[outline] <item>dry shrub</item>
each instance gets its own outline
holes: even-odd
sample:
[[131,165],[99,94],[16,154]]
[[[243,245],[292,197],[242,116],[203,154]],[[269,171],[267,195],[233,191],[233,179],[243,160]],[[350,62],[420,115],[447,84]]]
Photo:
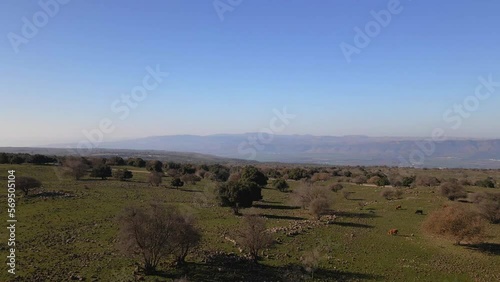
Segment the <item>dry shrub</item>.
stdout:
[[333,183],[330,187],[330,190],[334,192],[337,192],[343,189],[344,188],[342,184],[338,183],[334,184]]
[[457,183],[449,182],[447,182],[440,185],[440,192],[442,196],[446,197],[450,200],[455,201],[453,200],[461,198],[465,198],[467,197],[467,193],[465,190],[465,188]]
[[463,204],[457,204],[453,205],[447,206],[429,214],[423,224],[423,229],[432,234],[437,235],[454,240],[456,244],[460,245],[464,241],[470,243],[479,243],[484,238],[486,225],[484,221],[480,215]]
[[318,172],[320,173],[316,173],[311,177],[311,181],[315,182],[318,181],[326,181],[330,179],[331,178],[331,174],[322,172]]
[[476,206],[480,214],[487,220],[491,223],[500,223],[500,194],[498,193],[492,194],[494,193],[488,193],[480,192],[478,193],[474,193],[469,196],[469,200],[473,202]]
[[308,185],[309,184],[303,184],[293,191],[292,197],[293,203],[304,208],[308,208],[314,217],[317,218],[322,214],[328,210],[332,201],[332,193],[328,187]]
[[383,197],[388,200],[399,199],[402,197],[403,193],[404,192],[400,189],[394,188],[386,188],[382,190],[381,195]]

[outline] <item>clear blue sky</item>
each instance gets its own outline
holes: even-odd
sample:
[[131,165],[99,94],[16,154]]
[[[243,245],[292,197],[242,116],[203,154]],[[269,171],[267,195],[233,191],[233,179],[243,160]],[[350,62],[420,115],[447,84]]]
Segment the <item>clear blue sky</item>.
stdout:
[[[103,118],[109,118],[115,127],[112,132],[104,134],[104,141],[155,135],[235,133],[255,132],[268,127],[274,110],[285,107],[296,116],[280,134],[399,136],[429,136],[435,127],[444,128],[447,136],[486,138],[500,138],[500,87],[486,99],[455,129],[457,115],[453,112],[454,122],[443,120],[443,113],[473,94],[479,83],[478,77],[491,75],[494,81],[500,81],[500,2],[496,0],[474,1],[400,1],[402,11],[392,15],[389,23],[347,62],[340,47],[341,42],[354,45],[355,27],[363,29],[373,18],[371,11],[386,9],[390,1],[267,1],[245,0],[219,17],[212,0],[204,1],[75,1],[58,5],[58,9],[34,35],[13,48],[11,35],[23,36],[23,16],[32,24],[34,14],[43,22],[43,10],[38,1],[0,1],[0,146],[23,146],[82,140],[82,131],[95,129]],[[113,102],[142,84],[148,66],[157,67],[170,74],[124,119],[110,108]]]

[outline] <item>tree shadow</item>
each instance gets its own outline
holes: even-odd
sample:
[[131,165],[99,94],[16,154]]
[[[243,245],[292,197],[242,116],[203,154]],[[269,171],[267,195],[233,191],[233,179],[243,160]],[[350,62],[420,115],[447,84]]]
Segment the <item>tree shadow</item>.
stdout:
[[264,209],[274,209],[285,210],[289,210],[300,209],[300,207],[292,206],[281,205],[277,205],[259,204],[254,204],[253,207]]
[[328,213],[339,217],[356,218],[371,218],[380,217],[380,216],[373,213],[362,213],[352,212],[336,211],[332,210]]
[[334,222],[330,224],[337,225],[345,227],[349,227],[364,228],[374,228],[374,226],[370,225],[357,223],[347,222]]
[[302,217],[288,216],[277,215],[267,214],[262,214],[259,216],[265,217],[271,219],[275,219],[292,220],[305,220],[307,219]]
[[350,198],[347,200],[354,201],[364,201],[364,199],[360,198]]
[[469,249],[475,250],[481,252],[492,255],[500,255],[500,244],[496,243],[481,243],[477,244],[470,244],[466,246]]
[[179,188],[181,189],[172,188],[172,189],[181,191],[186,192],[196,193],[200,193],[203,192],[199,190],[187,189]]
[[[311,281],[311,275],[301,266],[297,264],[289,264],[278,267],[261,264],[257,264],[243,259],[235,261],[226,261],[222,260],[215,263],[187,263],[181,267],[172,270],[167,272],[158,272],[154,275],[164,278],[177,279],[185,277],[190,281],[222,282],[245,281],[253,281],[257,282],[266,281],[284,281],[288,282],[305,281]],[[326,269],[316,269],[314,273],[314,281],[358,281],[362,280],[383,281],[383,276],[357,272],[348,272]]]

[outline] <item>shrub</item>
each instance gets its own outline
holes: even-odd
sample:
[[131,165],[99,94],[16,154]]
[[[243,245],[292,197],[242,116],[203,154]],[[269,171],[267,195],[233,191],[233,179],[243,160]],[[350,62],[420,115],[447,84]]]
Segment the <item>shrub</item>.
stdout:
[[478,192],[480,193],[475,193],[469,196],[469,198],[476,206],[480,214],[487,220],[492,223],[500,223],[500,194],[498,193],[495,194],[491,193]]
[[400,189],[394,188],[386,188],[382,190],[381,195],[383,197],[387,200],[399,199],[402,197],[403,193],[404,192]]
[[148,162],[147,161],[146,168],[148,171],[160,172],[163,172],[163,163],[161,161],[157,160],[153,160]]
[[292,198],[293,202],[297,205],[308,209],[314,217],[318,217],[328,209],[332,200],[332,196],[331,192],[327,187],[319,186],[315,186],[304,184],[298,188],[293,191]]
[[282,192],[284,192],[288,190],[289,186],[286,180],[281,178],[280,179],[276,179],[272,182],[272,186],[276,189],[277,189]]
[[132,172],[126,169],[119,169],[113,172],[113,177],[118,180],[123,181],[128,180],[126,179],[131,179],[133,176]]
[[177,188],[181,187],[185,184],[184,183],[180,178],[174,178],[170,183],[171,186]]
[[200,181],[201,181],[201,177],[195,174],[186,174],[181,177],[181,179],[184,183],[188,183],[193,185]]
[[366,183],[367,183],[367,178],[365,176],[361,175],[362,176],[358,176],[354,178],[353,182],[356,184],[360,185]]
[[418,176],[415,181],[415,184],[418,186],[425,186],[429,187],[436,186],[440,185],[440,181],[436,177],[426,176]]
[[483,180],[480,180],[475,182],[475,186],[478,186],[488,188],[495,188],[495,184],[492,178],[490,177],[487,178]]
[[442,196],[446,197],[450,200],[454,201],[456,199],[461,198],[465,198],[467,197],[467,193],[464,188],[464,187],[456,183],[448,182],[446,182],[440,185],[440,192]]
[[342,184],[338,183],[334,184],[333,183],[330,187],[330,189],[331,191],[336,192],[340,191],[344,188]]
[[402,182],[402,186],[409,187],[413,184],[416,178],[416,176],[412,175],[414,176],[407,176],[403,177]]
[[485,225],[483,220],[479,214],[467,208],[462,204],[455,204],[440,209],[429,214],[423,224],[424,230],[432,234],[442,236],[454,240],[455,244],[459,245],[464,241],[471,243],[481,242],[485,233]]

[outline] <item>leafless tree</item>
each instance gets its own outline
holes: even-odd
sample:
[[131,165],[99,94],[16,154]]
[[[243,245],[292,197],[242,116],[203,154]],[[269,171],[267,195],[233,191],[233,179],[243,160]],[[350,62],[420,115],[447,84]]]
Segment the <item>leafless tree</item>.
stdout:
[[32,177],[27,177],[21,176],[16,179],[16,187],[25,193],[26,197],[28,195],[29,191],[36,188],[40,188],[42,185],[42,183],[38,180]]
[[169,256],[174,255],[178,263],[183,263],[186,256],[191,248],[199,242],[201,236],[194,224],[192,219],[182,214],[174,207],[166,208],[153,203],[148,209],[136,208],[126,208],[119,218],[120,224],[120,245],[125,253],[132,256],[138,254],[142,261],[145,274],[151,274],[156,272],[156,268],[160,262]]
[[87,174],[87,170],[90,168],[83,158],[79,157],[67,157],[63,162],[63,168],[68,175],[72,176],[75,180],[79,180],[79,179]]
[[253,215],[246,215],[243,219],[243,224],[237,232],[237,241],[243,248],[249,252],[250,256],[254,262],[258,263],[258,256],[260,251],[270,246],[274,242],[271,236],[266,230],[266,224],[264,218]]

